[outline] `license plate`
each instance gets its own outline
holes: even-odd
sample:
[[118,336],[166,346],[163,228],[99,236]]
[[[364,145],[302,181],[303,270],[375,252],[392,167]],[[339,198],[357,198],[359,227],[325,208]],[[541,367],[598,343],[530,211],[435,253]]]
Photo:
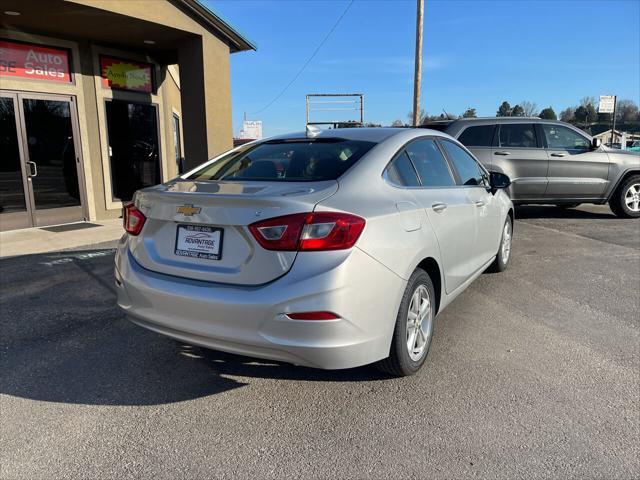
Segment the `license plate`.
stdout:
[[222,251],[223,229],[209,226],[191,225],[178,225],[176,239],[175,254],[179,256],[212,260],[220,260]]

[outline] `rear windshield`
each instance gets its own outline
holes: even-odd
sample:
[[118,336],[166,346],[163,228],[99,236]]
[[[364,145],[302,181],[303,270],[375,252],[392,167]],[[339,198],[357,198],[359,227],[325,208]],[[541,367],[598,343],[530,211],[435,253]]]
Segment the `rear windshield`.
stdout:
[[337,179],[376,144],[371,142],[324,138],[326,139],[302,139],[269,141],[234,151],[197,171],[187,178],[195,180],[256,181],[298,181],[302,182],[330,180]]

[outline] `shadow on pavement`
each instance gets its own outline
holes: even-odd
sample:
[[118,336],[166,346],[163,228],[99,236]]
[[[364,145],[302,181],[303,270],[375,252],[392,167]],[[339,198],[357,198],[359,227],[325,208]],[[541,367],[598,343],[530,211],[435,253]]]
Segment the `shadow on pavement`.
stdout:
[[[7,395],[52,402],[109,405],[154,405],[188,400],[236,389],[249,383],[251,378],[271,378],[281,380],[324,381],[332,382],[381,380],[390,378],[371,367],[339,371],[323,371],[222,353],[183,344],[131,324],[116,307],[113,280],[113,249],[63,252],[0,259],[0,344],[4,365],[0,372],[0,392]],[[242,377],[248,381],[237,380],[226,376]]]
[[546,218],[553,219],[583,219],[587,220],[600,219],[618,219],[611,211],[601,212],[594,212],[578,208],[562,208],[552,205],[543,205],[539,206],[527,205],[525,206],[516,206],[515,213],[516,219],[542,219]]

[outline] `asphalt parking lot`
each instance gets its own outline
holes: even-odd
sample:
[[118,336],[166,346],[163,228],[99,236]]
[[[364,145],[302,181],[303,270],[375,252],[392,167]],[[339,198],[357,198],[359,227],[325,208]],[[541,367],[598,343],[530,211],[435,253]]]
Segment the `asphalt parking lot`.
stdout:
[[187,346],[129,324],[116,309],[112,272],[113,251],[109,247],[12,258],[1,260],[0,403],[1,421],[0,478],[73,478],[367,478],[640,478],[640,221],[615,219],[606,207],[583,207],[565,212],[553,207],[527,207],[518,209],[512,262],[505,274],[485,274],[439,316],[428,364],[415,378],[391,379],[371,368],[327,372],[234,356]]

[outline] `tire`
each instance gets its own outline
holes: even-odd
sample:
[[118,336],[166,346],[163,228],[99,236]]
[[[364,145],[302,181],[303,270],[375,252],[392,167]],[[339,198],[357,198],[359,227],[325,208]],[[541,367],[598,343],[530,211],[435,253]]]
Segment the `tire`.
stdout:
[[513,234],[513,223],[511,217],[508,216],[503,227],[499,248],[494,262],[485,270],[490,273],[496,273],[503,272],[507,268],[511,255],[511,246]]
[[[435,318],[436,299],[433,283],[428,273],[419,268],[414,271],[409,280],[401,301],[392,338],[389,357],[377,363],[379,369],[393,376],[407,376],[415,374],[423,365],[427,357],[433,335],[433,330]],[[409,326],[412,322],[414,326],[412,330]],[[411,354],[409,344],[413,346]],[[417,327],[415,322],[419,319],[419,323]]]
[[624,218],[640,218],[640,175],[633,175],[621,183],[615,191],[609,201],[609,205],[612,211],[617,217]]
[[555,206],[562,209],[566,209],[575,208],[582,204],[579,203],[573,203],[569,204],[558,204]]

